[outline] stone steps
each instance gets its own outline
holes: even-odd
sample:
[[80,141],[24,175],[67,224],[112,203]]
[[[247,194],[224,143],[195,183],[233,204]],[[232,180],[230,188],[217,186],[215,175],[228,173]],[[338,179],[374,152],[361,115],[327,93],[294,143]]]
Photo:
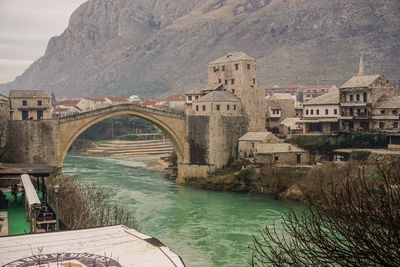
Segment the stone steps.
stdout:
[[147,155],[166,154],[170,154],[174,149],[171,142],[168,140],[158,140],[136,141],[128,141],[114,140],[109,142],[100,144],[94,148],[87,150],[85,153],[89,155],[100,156],[138,156]]

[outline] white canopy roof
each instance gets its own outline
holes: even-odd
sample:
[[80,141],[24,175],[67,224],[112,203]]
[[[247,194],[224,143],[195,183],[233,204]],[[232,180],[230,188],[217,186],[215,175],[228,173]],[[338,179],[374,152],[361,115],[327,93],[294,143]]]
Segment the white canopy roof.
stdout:
[[36,192],[34,187],[28,174],[23,174],[22,173],[21,178],[25,191],[25,195],[29,206],[36,205],[40,205],[41,203]]

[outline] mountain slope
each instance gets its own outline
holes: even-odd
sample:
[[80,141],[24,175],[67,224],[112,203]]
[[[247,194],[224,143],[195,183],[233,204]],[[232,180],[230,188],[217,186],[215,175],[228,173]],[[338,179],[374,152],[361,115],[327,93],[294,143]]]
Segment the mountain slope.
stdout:
[[95,96],[136,94],[150,97],[184,92],[207,81],[206,64],[228,52],[242,51],[256,58],[258,67],[258,84],[290,82],[310,84],[320,80],[340,86],[346,80],[357,72],[359,57],[363,53],[367,73],[383,73],[388,79],[400,79],[400,2],[396,0],[339,0],[335,1],[325,0],[113,0],[90,0],[78,8],[71,17],[69,25],[62,35],[50,39],[45,55],[35,62],[12,83],[2,85],[2,89],[43,89],[55,92],[57,96]]

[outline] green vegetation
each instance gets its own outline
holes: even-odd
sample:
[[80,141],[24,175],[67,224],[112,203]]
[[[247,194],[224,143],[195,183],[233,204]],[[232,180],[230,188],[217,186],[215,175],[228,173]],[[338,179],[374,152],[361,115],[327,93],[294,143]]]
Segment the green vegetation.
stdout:
[[309,151],[312,153],[316,153],[320,154],[331,155],[334,149],[345,148],[386,148],[388,143],[386,135],[381,133],[376,134],[364,133],[357,132],[355,133],[341,134],[337,136],[317,136],[305,135],[295,136],[285,141],[299,146]]
[[350,155],[351,159],[358,161],[363,163],[367,161],[367,160],[371,154],[371,152],[370,151],[360,150],[354,150],[356,151],[352,151]]

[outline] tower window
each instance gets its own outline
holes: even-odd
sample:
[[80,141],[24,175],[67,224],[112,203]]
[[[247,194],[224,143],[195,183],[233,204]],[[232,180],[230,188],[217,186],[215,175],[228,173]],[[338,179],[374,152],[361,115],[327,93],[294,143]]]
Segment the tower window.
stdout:
[[307,116],[309,114],[309,110],[307,108],[306,113]]
[[253,85],[255,85],[255,83],[256,79],[254,77],[253,79]]
[[231,79],[231,85],[235,84],[234,83],[234,79]]
[[27,106],[27,100],[23,100],[22,103],[23,106]]
[[218,69],[214,66],[213,69],[214,72],[217,72]]
[[350,102],[354,101],[353,100],[353,95],[351,93],[350,98]]
[[228,80],[225,80],[225,85],[229,84],[228,83]]
[[236,105],[233,105],[233,110],[236,110]]
[[240,65],[236,64],[235,65],[235,70],[236,70],[240,69],[237,67]]
[[216,105],[216,110],[219,111],[220,109],[220,105]]
[[310,110],[311,115],[313,115],[313,109]]
[[247,64],[247,69],[250,70],[250,64]]
[[319,109],[316,110],[316,115],[319,115]]
[[204,111],[206,111],[206,106],[204,104],[202,107],[203,112]]
[[337,109],[334,109],[334,114],[337,115]]
[[231,110],[230,109],[230,105],[227,105],[227,111]]
[[199,111],[199,107],[200,106],[196,105],[196,111]]
[[329,114],[329,110],[327,109],[325,109],[325,114],[328,115]]
[[42,106],[42,100],[38,100],[37,103],[38,106]]
[[220,79],[219,78],[218,83],[222,83],[222,80]]
[[235,93],[235,89],[232,89],[232,93],[234,94]]
[[225,71],[225,66],[222,66],[222,71]]

